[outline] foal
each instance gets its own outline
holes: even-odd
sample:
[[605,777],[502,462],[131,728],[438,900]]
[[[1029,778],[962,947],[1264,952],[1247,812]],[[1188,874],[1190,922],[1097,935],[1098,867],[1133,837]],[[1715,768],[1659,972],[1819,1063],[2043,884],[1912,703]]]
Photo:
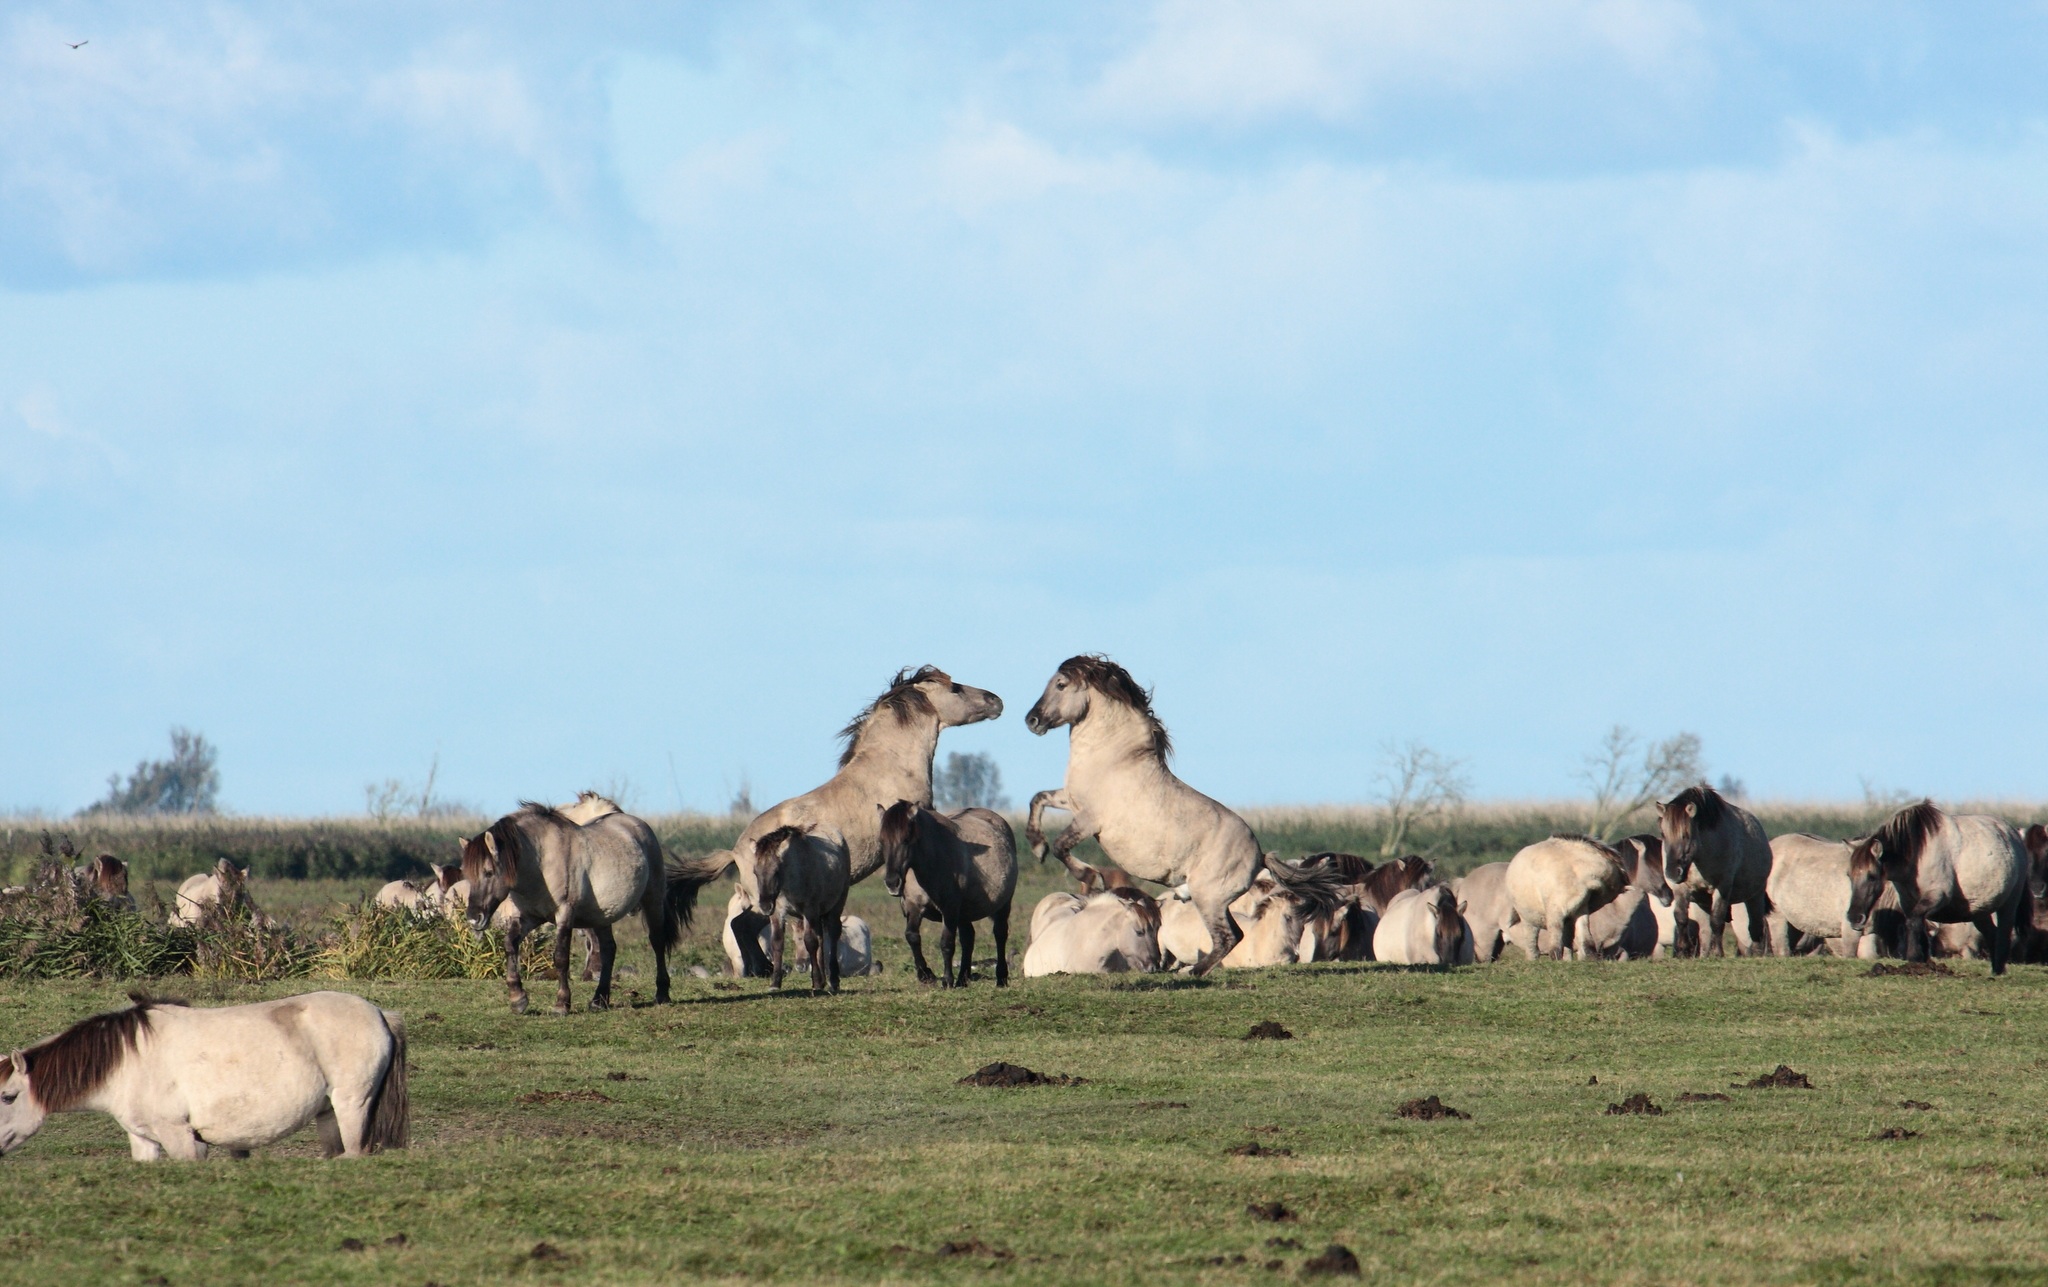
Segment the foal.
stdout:
[[[914,958],[920,984],[935,981],[922,951],[920,925],[926,918],[942,921],[940,986],[966,986],[972,975],[974,921],[989,919],[995,942],[997,988],[1008,986],[1007,934],[1017,872],[1013,831],[1007,821],[989,809],[969,808],[947,816],[904,799],[882,811],[879,838],[887,889],[902,899],[906,940]],[[952,959],[957,934],[961,962],[955,978]]]
[[837,995],[840,981],[839,943],[849,884],[848,846],[838,833],[819,834],[802,825],[774,828],[754,842],[753,863],[741,867],[742,881],[752,879],[754,905],[768,912],[770,932],[771,988],[780,988],[784,977],[784,944],[788,914],[803,917],[813,993],[826,989],[828,974],[830,991]]

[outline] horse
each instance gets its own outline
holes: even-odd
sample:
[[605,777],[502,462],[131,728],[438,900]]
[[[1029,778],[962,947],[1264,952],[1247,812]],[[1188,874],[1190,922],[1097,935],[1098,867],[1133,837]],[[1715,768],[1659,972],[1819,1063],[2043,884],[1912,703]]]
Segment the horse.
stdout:
[[[970,808],[948,815],[907,800],[900,800],[883,811],[878,833],[886,888],[901,900],[906,934],[920,984],[935,981],[922,950],[921,923],[930,918],[942,923],[940,950],[945,973],[936,979],[943,986],[966,986],[972,975],[974,921],[989,919],[994,940],[996,987],[1008,986],[1007,942],[1011,905],[1017,880],[1014,834],[1008,822],[990,809]],[[952,972],[956,935],[961,949],[957,979]]]
[[1615,850],[1590,837],[1574,833],[1560,833],[1522,849],[1510,860],[1505,885],[1518,921],[1529,927],[1528,942],[1521,945],[1533,957],[1538,955],[1545,931],[1554,937],[1550,955],[1557,960],[1573,951],[1578,919],[1611,902],[1628,885],[1631,872]]
[[[872,955],[872,930],[861,917],[847,912],[841,919],[838,957],[840,977],[864,976],[881,972]],[[750,957],[742,952],[732,930],[732,921],[749,907],[748,894],[736,888],[728,902],[722,926],[722,941],[727,961],[727,972],[735,977],[768,977],[769,970],[764,969],[755,974],[748,974]],[[770,929],[766,918],[758,918],[755,948],[760,961],[767,962],[770,945]],[[792,968],[802,973],[811,970],[810,959],[800,939]]]
[[1393,964],[1447,967],[1474,962],[1472,933],[1458,910],[1457,895],[1446,885],[1433,885],[1406,889],[1390,900],[1372,938],[1375,959]]
[[804,945],[810,960],[813,993],[828,989],[837,995],[840,983],[839,943],[849,883],[847,845],[837,834],[794,825],[774,829],[755,842],[752,861],[741,868],[743,886],[753,907],[767,909],[769,924],[770,987],[780,989],[785,976],[784,947],[787,917],[791,912],[803,918],[805,925]]
[[[844,744],[835,775],[819,787],[770,807],[752,820],[729,851],[717,851],[702,861],[719,869],[731,864],[748,865],[760,838],[786,825],[811,825],[842,836],[848,848],[850,884],[864,880],[880,867],[878,811],[903,798],[928,807],[932,802],[932,764],[942,730],[998,718],[1004,710],[1002,699],[992,692],[960,684],[937,667],[899,670],[887,688],[839,731]],[[751,906],[733,927],[736,942],[746,954],[766,910]],[[749,972],[767,973],[766,963],[748,956]]]
[[1770,950],[1776,955],[1790,956],[1824,942],[1836,956],[1855,957],[1860,954],[1864,933],[1848,923],[1849,908],[1859,898],[1858,879],[1872,886],[1864,893],[1874,907],[1885,882],[1880,866],[1868,863],[1858,874],[1851,871],[1852,842],[1830,840],[1804,833],[1786,833],[1770,840],[1773,859],[1766,890],[1770,909],[1768,916]]
[[259,915],[246,890],[249,868],[235,866],[228,858],[219,858],[213,871],[194,875],[182,882],[176,893],[173,909],[168,918],[170,924],[187,927],[198,925],[210,907],[220,907],[229,915],[240,909],[247,909],[254,918]]
[[1505,930],[1515,923],[1515,911],[1506,890],[1507,862],[1482,864],[1450,884],[1472,937],[1475,961],[1491,963],[1497,960],[1505,941]]
[[83,870],[91,896],[126,911],[136,911],[136,903],[129,888],[129,871],[127,865],[112,854],[102,853],[85,866]]
[[373,897],[374,906],[413,909],[417,909],[427,904],[428,894],[408,881],[394,880],[381,887]]
[[699,888],[716,875],[680,864],[664,865],[660,843],[644,820],[623,812],[611,812],[581,826],[548,805],[524,801],[519,808],[463,842],[463,874],[469,884],[468,917],[479,934],[508,901],[517,913],[506,927],[508,992],[512,1011],[523,1014],[529,1005],[519,966],[519,943],[530,928],[552,922],[556,931],[553,954],[558,984],[554,1013],[567,1014],[571,1009],[570,954],[574,930],[587,927],[597,936],[601,957],[598,983],[589,1004],[592,1009],[608,1009],[616,946],[610,925],[637,909],[642,915],[656,962],[656,1002],[669,1001],[670,981],[666,958],[683,926],[689,924]]
[[1161,968],[1159,938],[1160,904],[1138,889],[1116,888],[1082,898],[1062,892],[1047,895],[1035,906],[1031,924],[1031,939],[1021,965],[1026,978],[1062,973],[1095,974],[1154,971]]
[[2019,928],[2025,932],[2016,935],[2013,952],[2017,958],[2026,963],[2040,963],[2048,960],[2048,828],[2039,823],[2029,824],[2023,834],[2023,841],[2029,854],[2029,896],[2032,906],[2032,924]]
[[1754,950],[1766,942],[1766,890],[1771,864],[1771,849],[1763,827],[1754,815],[1727,800],[1704,782],[1681,791],[1669,801],[1657,805],[1667,878],[1676,892],[1677,921],[1682,925],[1688,920],[1692,893],[1705,889],[1713,891],[1707,953],[1718,957],[1724,953],[1724,934],[1733,904],[1741,903],[1747,912],[1748,932]]
[[1620,840],[1612,846],[1629,875],[1629,883],[1612,902],[1581,918],[1575,934],[1581,958],[1620,959],[1649,959],[1659,946],[1660,924],[1651,904],[1669,907],[1675,898],[1663,873],[1660,837],[1641,835]]
[[1152,710],[1151,697],[1123,667],[1100,655],[1079,655],[1062,662],[1025,718],[1027,728],[1039,737],[1062,725],[1070,729],[1070,747],[1064,787],[1035,794],[1028,809],[1027,840],[1041,862],[1048,850],[1041,824],[1045,808],[1057,808],[1073,816],[1053,847],[1063,860],[1082,841],[1095,838],[1112,861],[1131,875],[1173,886],[1187,881],[1193,903],[1201,913],[1212,946],[1194,963],[1193,974],[1203,976],[1231,953],[1241,935],[1230,914],[1230,904],[1249,888],[1262,861],[1284,887],[1303,887],[1307,875],[1262,850],[1250,826],[1236,813],[1185,784],[1167,767],[1172,745],[1167,730]]
[[88,1018],[38,1044],[0,1058],[0,1154],[11,1152],[39,1130],[49,1113],[106,1111],[126,1130],[133,1160],[199,1160],[215,1147],[239,1157],[281,1139],[316,1119],[325,1156],[354,1156],[407,1145],[409,1121],[403,1018],[353,994],[320,991],[247,1005],[201,1010],[131,992],[132,1007]]
[[[1313,919],[1333,913],[1347,902],[1340,874],[1331,870],[1310,870],[1300,888],[1285,887],[1268,871],[1259,871],[1250,888],[1230,905],[1231,917],[1243,928],[1243,936],[1221,963],[1224,968],[1258,968],[1301,961],[1303,945],[1308,943],[1310,959],[1314,959]],[[1190,966],[1211,948],[1205,920],[1191,901],[1178,896],[1161,902],[1160,949]]]
[[1897,812],[1871,835],[1855,842],[1850,858],[1850,873],[1857,889],[1848,909],[1847,922],[1860,932],[1868,924],[1877,903],[1877,884],[1869,878],[1873,867],[1880,867],[1907,919],[1906,960],[1925,961],[1929,956],[1927,921],[1948,924],[1969,921],[1988,938],[1993,975],[2004,974],[2015,929],[2032,921],[2033,910],[2029,887],[2030,857],[2018,830],[2002,820],[1982,815],[1948,815],[1925,799]]

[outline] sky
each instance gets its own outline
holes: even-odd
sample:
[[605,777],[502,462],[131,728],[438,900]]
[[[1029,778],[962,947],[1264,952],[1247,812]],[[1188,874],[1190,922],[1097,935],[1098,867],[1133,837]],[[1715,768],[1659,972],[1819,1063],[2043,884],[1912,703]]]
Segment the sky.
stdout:
[[1128,3],[859,4],[11,4],[0,24],[0,810],[74,811],[186,725],[219,746],[223,805],[242,814],[360,813],[366,784],[396,778],[489,811],[607,786],[641,810],[722,809],[743,782],[760,804],[810,788],[832,771],[836,731],[903,666],[931,662],[1006,699],[1001,721],[947,733],[940,749],[993,754],[1016,801],[1061,780],[1066,736],[1031,737],[1021,718],[1063,657],[1100,650],[1152,687],[1189,782],[1238,805],[1370,801],[1390,747],[1418,740],[1462,762],[1477,796],[1561,799],[1608,728],[1700,735],[1708,768],[1767,798],[1860,799],[1866,789],[1974,799],[2048,796],[2048,75],[2048,5],[1646,0],[1140,0]]

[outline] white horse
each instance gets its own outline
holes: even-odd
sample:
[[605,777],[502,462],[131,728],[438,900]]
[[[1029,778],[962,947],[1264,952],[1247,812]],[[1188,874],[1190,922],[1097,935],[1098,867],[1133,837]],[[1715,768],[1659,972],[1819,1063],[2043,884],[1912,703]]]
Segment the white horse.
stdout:
[[1307,880],[1305,873],[1261,851],[1252,829],[1239,815],[1180,780],[1167,765],[1172,746],[1166,729],[1152,711],[1150,695],[1119,665],[1101,656],[1080,655],[1063,662],[1025,718],[1027,728],[1038,736],[1064,725],[1070,728],[1070,748],[1064,787],[1035,794],[1030,806],[1026,833],[1034,854],[1043,860],[1047,850],[1041,824],[1046,807],[1067,811],[1073,818],[1054,846],[1062,861],[1084,840],[1095,838],[1112,861],[1131,875],[1170,886],[1186,882],[1212,945],[1194,964],[1193,974],[1204,975],[1230,954],[1241,936],[1229,906],[1250,887],[1262,861],[1282,884],[1293,889]]
[[1481,865],[1450,883],[1473,940],[1474,960],[1491,964],[1497,960],[1504,942],[1504,932],[1515,922],[1515,911],[1506,891],[1507,861]]
[[429,904],[438,910],[438,898],[432,904],[428,903],[429,894],[416,887],[412,883],[402,880],[396,880],[387,883],[378,890],[373,900],[374,906],[416,909]]
[[317,1120],[324,1153],[351,1157],[406,1145],[409,1125],[403,1019],[352,994],[324,991],[242,1006],[200,1010],[131,993],[133,1007],[91,1017],[37,1045],[0,1059],[0,1155],[11,1151],[36,1132],[50,1112],[106,1111],[124,1127],[135,1160],[202,1159],[215,1147],[242,1157]]
[[1406,889],[1391,899],[1374,932],[1373,945],[1375,959],[1393,964],[1446,966],[1470,964],[1474,961],[1473,935],[1458,909],[1457,895],[1446,885]]
[[1083,898],[1065,893],[1053,893],[1040,900],[1033,912],[1030,941],[1021,968],[1026,978],[1062,973],[1095,974],[1154,971],[1160,968],[1159,932],[1160,906],[1142,891],[1118,887]]
[[1572,954],[1578,920],[1611,902],[1629,883],[1630,872],[1616,851],[1585,835],[1559,834],[1521,849],[1510,862],[1506,878],[1507,892],[1519,922],[1528,927],[1525,951],[1535,957],[1546,932],[1553,937],[1552,958]]
[[[1783,956],[1799,951],[1808,936],[1823,941],[1835,956],[1858,957],[1864,933],[1848,923],[1848,912],[1857,892],[1851,870],[1852,843],[1792,832],[1771,839],[1772,869],[1767,883],[1769,940],[1772,953]],[[1861,876],[1876,887],[1885,884],[1881,868],[1868,863]]]

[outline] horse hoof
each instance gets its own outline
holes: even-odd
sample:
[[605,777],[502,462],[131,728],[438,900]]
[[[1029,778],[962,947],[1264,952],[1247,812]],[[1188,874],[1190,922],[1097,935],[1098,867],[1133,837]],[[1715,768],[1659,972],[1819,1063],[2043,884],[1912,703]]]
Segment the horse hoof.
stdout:
[[552,1008],[552,1013],[557,1016],[567,1016],[573,1011],[570,1003],[558,1001]]
[[523,1015],[529,1010],[529,999],[524,995],[519,995],[512,998],[510,1002],[510,1009],[514,1014]]
[[608,998],[600,997],[593,997],[587,1008],[593,1011],[605,1011],[611,1009],[611,1004]]

